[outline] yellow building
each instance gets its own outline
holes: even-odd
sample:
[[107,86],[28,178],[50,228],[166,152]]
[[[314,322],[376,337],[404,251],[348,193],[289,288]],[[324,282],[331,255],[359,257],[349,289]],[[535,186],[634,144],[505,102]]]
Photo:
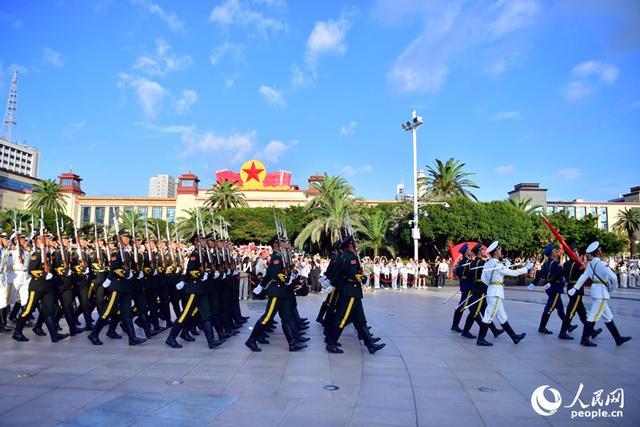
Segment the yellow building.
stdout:
[[23,209],[26,207],[29,195],[33,185],[41,180],[26,174],[14,172],[4,168],[0,168],[0,208],[7,209]]

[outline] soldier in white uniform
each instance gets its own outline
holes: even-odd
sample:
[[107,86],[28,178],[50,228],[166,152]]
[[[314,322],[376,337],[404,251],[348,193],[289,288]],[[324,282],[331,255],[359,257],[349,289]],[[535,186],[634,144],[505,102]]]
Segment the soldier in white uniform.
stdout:
[[[17,300],[19,300],[20,305],[14,306],[14,310],[18,307],[23,306],[27,303],[29,295],[29,287],[30,277],[28,273],[29,252],[24,249],[25,243],[25,238],[20,232],[14,237],[15,245],[12,251],[13,271],[15,275],[13,282],[13,284]],[[11,316],[15,315],[12,311]]]
[[11,285],[8,279],[9,268],[11,267],[10,244],[6,233],[1,233],[0,236],[0,332],[9,332],[12,330],[7,325]]
[[500,261],[501,255],[501,249],[498,241],[494,241],[487,249],[491,257],[484,265],[481,278],[483,283],[488,286],[487,295],[487,306],[483,315],[477,342],[477,346],[492,346],[493,344],[485,340],[489,326],[493,321],[495,316],[502,327],[516,344],[526,336],[526,333],[516,334],[511,327],[507,320],[507,315],[503,305],[504,297],[504,276],[516,277],[523,274],[527,274],[534,265],[529,261],[525,266],[518,269],[510,269],[508,265]]
[[594,347],[598,345],[588,340],[599,318],[602,317],[605,321],[605,325],[610,332],[618,346],[630,340],[632,337],[622,337],[613,321],[613,315],[608,305],[608,301],[610,298],[610,292],[617,287],[617,275],[608,267],[606,262],[602,260],[603,251],[598,241],[595,241],[587,247],[586,253],[593,255],[584,272],[580,277],[574,287],[567,292],[571,297],[584,285],[587,280],[592,280],[591,291],[591,297],[593,301],[585,323],[581,340],[581,345],[589,347]]

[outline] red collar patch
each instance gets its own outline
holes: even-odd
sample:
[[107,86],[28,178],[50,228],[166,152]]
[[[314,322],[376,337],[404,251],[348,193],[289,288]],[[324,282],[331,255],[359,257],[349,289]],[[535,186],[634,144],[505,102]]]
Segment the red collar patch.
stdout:
[[357,260],[353,259],[352,261],[351,259],[351,264],[353,265],[357,263]]

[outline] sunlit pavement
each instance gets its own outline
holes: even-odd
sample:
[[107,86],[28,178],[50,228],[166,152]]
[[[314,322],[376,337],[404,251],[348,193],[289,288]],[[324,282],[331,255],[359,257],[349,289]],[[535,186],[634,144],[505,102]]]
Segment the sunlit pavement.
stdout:
[[[606,328],[596,340],[597,348],[583,348],[578,343],[581,327],[573,333],[574,341],[560,341],[556,335],[542,336],[536,332],[545,297],[543,292],[507,289],[505,303],[511,325],[518,332],[527,332],[527,337],[517,346],[504,334],[496,339],[488,335],[494,346],[485,349],[449,330],[456,297],[442,304],[456,289],[441,289],[368,292],[364,299],[365,311],[373,332],[388,345],[376,355],[369,355],[349,326],[342,337],[344,355],[329,355],[324,349],[320,327],[312,320],[309,347],[300,353],[289,353],[280,329],[272,335],[271,344],[262,346],[263,353],[252,353],[242,345],[264,306],[264,300],[242,304],[245,314],[253,316],[241,333],[214,351],[207,348],[201,335],[196,343],[185,343],[184,349],[174,350],[163,345],[167,332],[138,347],[128,347],[125,340],[115,341],[105,337],[103,347],[93,347],[83,335],[53,345],[47,337],[37,337],[27,329],[28,343],[16,343],[6,334],[0,335],[0,425],[162,426],[333,426],[419,425],[430,426],[513,426],[640,425],[640,330],[638,326],[640,290],[623,290],[611,304],[620,332],[635,339],[618,348]],[[557,390],[563,401],[555,414],[545,417],[534,412],[531,403],[532,391],[545,384]],[[623,418],[571,419],[571,412],[581,410],[579,401],[571,407],[581,382],[584,387],[579,397],[587,410],[623,410]],[[298,298],[301,315],[314,319],[323,295]],[[624,408],[605,399],[618,388],[624,389]],[[548,327],[557,334],[561,322],[553,316]],[[593,394],[602,388],[602,407]],[[547,389],[546,400],[553,400],[553,392]]]

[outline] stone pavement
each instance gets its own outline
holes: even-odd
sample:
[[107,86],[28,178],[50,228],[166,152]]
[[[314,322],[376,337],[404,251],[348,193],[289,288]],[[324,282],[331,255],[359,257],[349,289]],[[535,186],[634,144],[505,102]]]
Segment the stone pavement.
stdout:
[[[115,341],[104,337],[103,347],[93,347],[83,335],[54,344],[27,331],[30,343],[16,343],[6,334],[0,335],[0,426],[28,425],[105,426],[297,426],[514,426],[640,425],[640,352],[639,303],[631,300],[613,300],[612,305],[620,331],[635,339],[618,348],[606,330],[597,338],[598,348],[583,348],[575,341],[560,341],[554,336],[540,336],[536,331],[545,295],[507,288],[506,308],[515,331],[528,333],[524,341],[515,346],[505,334],[496,339],[489,336],[495,347],[484,348],[449,331],[455,299],[442,304],[453,288],[436,290],[382,291],[367,293],[364,301],[367,317],[376,335],[381,336],[388,346],[375,355],[368,355],[349,326],[341,340],[346,354],[330,355],[324,351],[320,327],[312,321],[309,348],[299,353],[288,353],[282,332],[272,334],[272,344],[263,346],[263,353],[252,353],[242,346],[252,324],[264,308],[264,300],[243,304],[244,313],[253,316],[241,333],[216,350],[208,350],[201,338],[176,351],[163,344],[166,332],[143,345],[129,348],[124,340]],[[572,420],[570,412],[579,408],[578,402],[570,410],[562,407],[554,415],[543,417],[533,412],[530,401],[533,390],[545,384],[560,391],[563,406],[570,406],[581,383],[585,386],[580,396],[582,402],[591,406],[593,393],[603,388],[603,401],[610,392],[620,387],[624,389],[623,419]],[[314,319],[323,296],[313,295],[298,299],[302,315]],[[555,316],[548,327],[557,333],[560,323]],[[600,409],[618,409],[619,405],[610,404]]]

